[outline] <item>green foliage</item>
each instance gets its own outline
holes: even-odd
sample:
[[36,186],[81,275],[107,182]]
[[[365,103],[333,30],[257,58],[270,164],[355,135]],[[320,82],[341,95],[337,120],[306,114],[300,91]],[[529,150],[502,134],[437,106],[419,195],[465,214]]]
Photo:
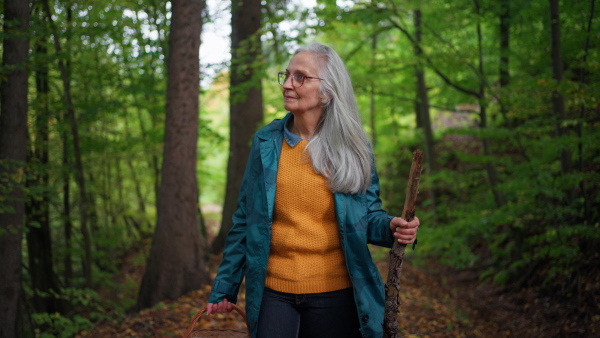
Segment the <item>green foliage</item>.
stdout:
[[44,298],[57,298],[63,300],[77,310],[76,314],[64,315],[57,313],[33,313],[31,316],[35,328],[34,331],[36,337],[48,338],[51,337],[72,337],[79,333],[88,329],[93,326],[93,323],[99,320],[108,320],[118,318],[124,316],[124,311],[117,308],[113,311],[107,311],[113,307],[108,304],[102,304],[102,300],[96,291],[88,289],[66,288],[62,288],[59,293],[47,293],[36,290],[25,288],[25,292],[30,295],[33,293]]
[[[433,228],[433,243],[423,245],[445,263],[460,267],[473,266],[482,260],[491,266],[482,277],[493,277],[494,281],[502,284],[518,281],[534,266],[543,271],[539,277],[528,275],[531,283],[550,284],[558,278],[569,278],[583,266],[590,263],[591,245],[600,242],[597,213],[586,220],[584,203],[597,203],[598,193],[598,175],[594,173],[573,173],[568,175],[560,174],[560,168],[557,164],[559,146],[563,141],[559,139],[543,138],[538,141],[530,140],[530,147],[537,147],[536,156],[526,163],[509,157],[503,157],[504,175],[501,190],[509,199],[508,205],[498,208],[490,198],[483,173],[477,174],[472,170],[461,172],[444,170],[435,178],[447,197],[436,211],[446,225]],[[585,199],[581,196],[571,202],[569,196],[581,181],[592,194]],[[479,156],[470,154],[460,160],[477,163]],[[459,190],[465,194],[456,194]]]
[[39,328],[35,330],[35,336],[40,338],[61,337],[72,337],[78,333],[92,326],[92,322],[86,318],[79,315],[75,315],[69,318],[61,315],[58,313],[51,314],[47,313],[36,313],[32,315],[35,324],[39,326],[48,327],[47,331],[42,332]]
[[[510,2],[510,85],[498,87],[499,32],[498,28],[499,2],[481,1],[479,14],[473,2],[464,0],[450,3],[442,1],[416,2],[355,1],[349,2],[319,1],[320,40],[332,44],[345,60],[354,82],[357,99],[368,132],[376,137],[375,150],[385,206],[392,214],[401,214],[412,149],[423,148],[421,132],[415,128],[414,107],[415,103],[414,64],[425,66],[429,102],[435,133],[439,168],[434,175],[426,167],[422,179],[417,213],[421,220],[418,250],[435,259],[458,268],[477,267],[484,271],[481,278],[490,278],[499,284],[566,290],[572,279],[586,269],[598,270],[600,263],[592,248],[600,244],[599,224],[600,180],[598,176],[600,145],[597,109],[600,95],[598,54],[599,46],[587,32],[590,5],[583,2],[561,7],[561,19],[565,80],[558,85],[552,78],[548,17],[548,4],[542,1]],[[567,115],[559,125],[565,132],[557,137],[551,99],[554,89],[565,97]],[[421,10],[423,25],[421,49],[424,55],[419,59],[413,54],[415,33],[413,22],[415,8]],[[491,165],[499,174],[494,189],[506,199],[506,205],[498,205],[494,198],[488,170]],[[571,172],[563,172],[560,153],[569,150],[573,163]],[[482,107],[486,109],[487,127],[480,128]],[[482,138],[489,142],[489,155],[483,155]],[[477,92],[482,89],[485,96],[474,96],[467,91]],[[435,192],[435,203],[427,197]],[[483,39],[478,40],[478,28]]]

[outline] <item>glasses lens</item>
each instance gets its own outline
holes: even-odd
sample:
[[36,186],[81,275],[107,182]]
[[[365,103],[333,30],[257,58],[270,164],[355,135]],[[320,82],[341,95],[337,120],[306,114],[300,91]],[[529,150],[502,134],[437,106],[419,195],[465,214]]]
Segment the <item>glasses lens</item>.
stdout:
[[294,87],[301,87],[303,84],[305,77],[304,75],[300,74],[294,74],[292,78],[293,79],[293,83]]
[[[304,75],[300,74],[295,74],[291,76],[292,78],[292,86],[297,87],[301,87],[303,84],[305,77]],[[290,74],[285,72],[279,72],[278,75],[278,80],[279,84],[283,86],[290,76]]]
[[284,85],[284,84],[287,80],[289,75],[287,73],[283,72],[279,72],[278,75],[278,81],[280,85]]

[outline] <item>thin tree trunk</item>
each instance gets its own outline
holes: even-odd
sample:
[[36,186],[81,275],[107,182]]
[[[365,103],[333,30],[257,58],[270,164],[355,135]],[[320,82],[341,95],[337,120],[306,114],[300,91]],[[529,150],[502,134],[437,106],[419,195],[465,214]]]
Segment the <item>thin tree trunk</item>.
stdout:
[[501,0],[499,18],[500,22],[499,27],[499,81],[500,90],[497,96],[501,115],[503,116],[504,122],[514,134],[514,139],[516,142],[524,159],[529,162],[530,160],[526,150],[522,143],[520,133],[512,126],[512,122],[508,115],[509,110],[511,106],[509,95],[505,95],[507,88],[510,84],[511,80],[510,73],[510,33],[511,17],[510,0]]
[[[429,174],[433,174],[437,172],[437,158],[435,150],[435,142],[433,134],[430,113],[430,109],[424,69],[420,61],[423,53],[421,48],[422,36],[422,16],[421,11],[417,9],[414,12],[415,40],[416,42],[414,46],[415,55],[418,61],[415,74],[416,74],[417,110],[417,115],[424,133],[424,140],[425,158]],[[437,194],[435,189],[431,189],[430,196],[434,211],[436,204],[436,198]]]
[[[211,248],[210,249],[210,244],[208,240],[208,233],[206,221],[203,215],[202,209],[199,205],[198,207],[199,226],[201,237],[201,246],[206,258],[210,252]],[[201,198],[198,199],[201,201]]]
[[[165,20],[159,20],[158,8],[157,10],[158,5],[151,5],[150,9],[152,13],[149,17],[151,21],[155,26],[157,32],[159,32],[158,36],[159,44],[164,54],[164,62],[165,70],[168,66],[167,64],[169,49],[167,43],[159,37],[161,37],[160,33],[166,30],[159,24]],[[158,206],[160,197],[161,175],[161,158],[153,152],[152,153],[150,166],[153,170],[154,187],[155,199],[155,205]],[[157,117],[159,113],[151,109],[149,112],[151,123],[151,130],[157,132],[162,126],[159,122]],[[155,72],[152,66],[148,68],[149,74],[152,74],[152,88],[155,88],[156,79]],[[147,94],[145,95],[147,102],[155,103],[156,101],[153,95]],[[153,62],[163,62],[159,60],[153,59]],[[143,34],[139,32],[142,39],[139,41],[143,41]],[[140,124],[142,124],[142,120],[140,118]],[[203,1],[205,4],[205,0],[201,0]]]
[[[141,104],[139,101],[137,93],[133,93],[132,96],[140,129],[140,135],[142,139],[142,143],[146,152],[149,156],[148,161],[148,165],[152,172],[153,186],[153,190],[155,205],[158,205],[158,198],[160,186],[160,178],[159,159],[152,149],[153,147],[148,145],[151,140],[145,124]],[[144,71],[152,80],[149,86],[154,89],[155,87],[155,76],[153,67],[145,65],[143,69]],[[145,104],[152,106],[155,102],[155,98],[147,93],[142,95]],[[149,113],[152,125],[151,129],[158,129],[154,111],[149,111]],[[129,77],[133,87],[141,85],[137,82],[130,68]],[[139,41],[145,41],[143,32],[139,31],[136,36]],[[148,55],[143,47],[140,51],[140,57],[143,59],[149,56]],[[136,21],[140,21],[140,19],[136,11]],[[155,61],[150,56],[150,65]],[[167,53],[166,51],[165,51],[165,58]],[[157,28],[160,32],[159,26]]]
[[[64,280],[67,287],[71,286],[71,283],[73,279],[72,240],[72,236],[73,226],[71,216],[70,196],[71,162],[69,158],[70,149],[69,144],[69,137],[67,121],[65,114],[61,114],[61,138],[63,142],[62,170],[63,188],[63,214],[64,226],[65,246],[66,252],[64,260],[65,270]],[[72,9],[70,5],[67,6],[67,22],[68,24],[66,38],[68,47],[70,42],[70,38],[72,17]],[[70,76],[71,62],[69,57],[66,63],[66,67],[68,82],[70,82]]]
[[[127,165],[129,169],[134,185],[135,194],[138,200],[138,212],[142,215],[146,214],[146,207],[145,198],[142,192],[141,184],[138,178],[138,173],[134,167],[132,160],[127,160]],[[144,237],[143,234],[140,233],[140,236]]]
[[[134,99],[136,102],[136,110],[140,127],[140,134],[142,138],[142,142],[144,143],[144,149],[149,152],[150,148],[147,145],[149,141],[144,123],[142,116],[142,111],[137,103],[137,99],[134,94]],[[154,200],[157,205],[158,203],[158,198],[156,186],[158,185],[159,180],[156,176],[156,173],[152,169],[152,176],[154,183],[154,189],[151,190],[154,194]],[[152,155],[148,162],[150,169],[154,168],[155,161],[152,159],[157,155]],[[130,166],[130,169],[133,170],[133,166]],[[145,205],[144,208],[145,210]]]
[[[509,62],[510,44],[510,0],[501,0],[500,3],[500,16],[499,14],[500,22],[499,30],[500,42],[499,75],[499,83],[501,89],[508,86],[510,83]],[[506,105],[501,105],[500,108],[504,110],[502,115],[505,115],[507,111]]]
[[[550,21],[551,33],[551,47],[552,69],[553,78],[556,82],[557,88],[562,81],[564,76],[561,46],[560,15],[559,0],[549,0]],[[555,131],[556,137],[560,138],[569,132],[562,127],[562,122],[567,119],[565,104],[563,95],[556,89],[552,93],[552,105],[555,123]],[[565,147],[562,147],[560,154],[561,172],[565,174],[572,172],[572,158],[571,151]]]
[[[422,38],[422,24],[421,22],[422,14],[420,10],[415,10],[413,13],[413,21],[415,30],[413,43],[413,47],[416,58],[417,65],[415,66],[417,80],[416,85],[415,115],[416,127],[419,129],[423,128],[422,114],[423,110],[422,106],[425,102],[421,96],[423,92],[421,88],[421,82],[425,87],[424,68],[421,63],[421,58],[423,54],[421,46]],[[429,153],[428,149],[425,148],[425,154]],[[427,97],[426,86],[424,92]],[[428,96],[426,99],[428,105]],[[428,106],[426,110],[430,110]],[[423,77],[422,81],[420,77]]]
[[[90,171],[87,172],[86,181],[89,187],[94,187],[91,189],[96,191],[92,194],[93,193],[88,193],[87,197],[88,209],[88,213],[87,218],[89,226],[90,237],[95,238],[99,233],[98,216],[97,211],[96,196],[98,196],[99,184],[96,180],[96,176]],[[91,244],[96,247],[96,251],[100,251],[99,244],[96,242]]]
[[[58,280],[54,268],[49,212],[49,202],[48,192],[44,190],[41,197],[33,196],[29,198],[26,210],[29,225],[26,236],[27,242],[29,269],[32,289],[36,291],[33,296],[32,302],[36,312],[46,312],[50,313],[63,312],[60,299],[54,296],[59,294],[60,290]],[[48,166],[49,162],[48,145],[49,140],[48,125],[50,114],[48,99],[49,94],[48,79],[48,65],[42,62],[36,70],[36,84],[37,98],[35,128],[35,139],[33,143],[34,148],[30,153],[32,157],[29,162],[39,167],[37,174],[29,184],[35,186],[48,187],[49,181]],[[46,39],[44,37],[35,44],[36,54],[43,56],[47,55]]]
[[[478,21],[477,26],[478,56],[478,71],[481,78],[478,91],[478,97],[480,108],[480,129],[484,132],[487,128],[487,112],[485,99],[486,95],[485,90],[485,84],[483,80],[484,72],[483,50],[481,25]],[[507,203],[502,193],[498,190],[497,185],[499,184],[499,180],[496,168],[493,163],[487,162],[485,166],[489,182],[491,187],[495,202],[498,207],[502,207]],[[487,158],[491,157],[489,141],[486,136],[482,135],[481,138],[483,154]],[[479,0],[474,0],[477,15],[481,18],[481,10]]]
[[[578,168],[579,172],[584,172],[583,153],[583,144],[582,137],[583,123],[585,116],[585,107],[582,101],[580,105],[580,114],[577,126],[577,135],[579,140],[578,145]],[[589,46],[595,7],[595,0],[590,1],[589,17],[586,32],[587,36],[584,45],[584,52],[582,60],[584,67],[587,62],[587,58],[589,51]],[[591,215],[590,200],[587,195],[585,181],[581,179],[579,186],[583,198],[584,214],[584,222],[588,224],[592,224],[591,219]],[[581,86],[583,87],[587,85],[586,70],[582,67],[580,72]]]
[[252,65],[261,59],[260,29],[261,25],[261,0],[248,0],[244,1],[232,1],[232,23],[231,43],[232,59],[230,71],[230,139],[226,189],[220,230],[212,245],[212,251],[215,253],[223,251],[226,236],[232,226],[232,216],[237,207],[237,200],[245,167],[249,154],[252,137],[263,116],[262,89],[260,79],[261,70]]
[[0,202],[0,258],[0,334],[0,338],[12,338],[19,336],[19,299],[21,291],[22,238],[25,212],[24,173],[26,169],[28,92],[28,76],[25,65],[29,49],[29,37],[30,2],[22,0],[4,0],[2,58],[2,68],[4,72],[0,80],[0,186],[4,187],[7,198]]
[[[72,101],[69,77],[65,65],[60,58],[58,61],[64,92],[64,97],[73,140],[75,159],[75,176],[79,187],[80,205],[80,224],[84,245],[84,257],[82,262],[86,284],[87,287],[92,287],[92,272],[91,239],[87,224],[88,210],[88,204],[83,166],[81,155],[79,133],[75,111]],[[54,43],[57,54],[62,54],[62,48],[58,31],[53,20],[48,0],[44,0],[43,4],[46,12],[47,19],[50,25],[54,39]]]
[[[96,201],[98,196],[102,194],[101,191],[100,184],[97,180],[95,175],[90,170],[87,174],[87,186],[93,187],[94,193],[88,193],[87,197],[88,209],[88,216],[87,216],[89,227],[90,238],[100,239],[102,234],[100,227],[97,203]],[[91,249],[100,254],[105,254],[105,244],[101,241],[96,240],[91,243]],[[96,267],[103,271],[107,271],[108,269],[103,262],[102,258],[98,255],[96,255],[95,259],[91,260],[93,265],[94,263]],[[106,202],[102,204],[105,206],[104,215],[108,218],[110,214],[107,210]],[[103,164],[103,166],[107,164]]]
[[117,190],[117,203],[111,202],[111,217],[112,221],[111,223],[111,227],[117,224],[117,219],[130,207],[127,202],[124,198],[123,193],[124,188],[122,183],[124,179],[121,167],[121,157],[116,155],[113,159],[115,168],[115,180],[112,182],[106,182],[110,185],[107,186],[108,190],[106,191],[107,195],[110,195],[113,188]]
[[[133,97],[134,102],[138,119],[142,141],[146,152],[150,157],[148,160],[148,165],[152,172],[153,186],[153,190],[155,205],[158,205],[158,199],[160,183],[160,171],[158,168],[158,156],[152,151],[152,147],[147,145],[151,141],[144,123],[144,119],[142,115],[142,110],[138,101],[137,95],[134,94]],[[133,84],[135,81],[132,75],[130,78]],[[153,128],[157,127],[153,123]],[[152,121],[154,119],[151,117]]]
[[[140,215],[146,215],[146,204],[144,196],[142,192],[141,182],[138,177],[138,173],[135,168],[132,160],[129,157],[126,161],[127,166],[129,170],[132,181],[133,181],[135,194],[137,198],[137,208]],[[136,216],[132,224],[136,225],[136,229],[140,238],[145,238],[146,236],[139,224],[138,218]],[[129,116],[126,109],[124,112],[125,118],[124,127],[126,135],[131,135],[128,122]],[[145,137],[143,134],[141,139],[145,141]]]
[[499,80],[500,92],[498,96],[499,100],[499,106],[501,114],[505,119],[504,123],[510,126],[510,122],[508,119],[508,95],[503,95],[505,89],[510,83],[509,63],[510,41],[510,0],[501,0],[499,5],[500,7],[499,20],[500,18],[499,33]]
[[157,226],[154,234],[150,254],[140,288],[137,305],[138,309],[147,308],[164,299],[174,299],[209,282],[210,278],[205,269],[204,257],[201,249],[198,219],[198,191],[196,179],[199,95],[199,50],[204,2],[200,0],[173,0],[171,28],[169,40],[168,74],[164,153],[158,210]]
[[68,134],[66,130],[61,132],[61,137],[63,141],[62,171],[63,187],[63,212],[62,216],[64,221],[65,251],[64,264],[65,270],[64,275],[65,285],[70,287],[73,276],[72,253],[72,229],[73,227],[71,219],[70,200],[70,166],[69,155]]
[[[377,139],[376,118],[375,105],[376,101],[375,86],[375,81],[372,81],[370,85],[370,102],[369,111],[371,134],[372,148],[375,149],[377,144]],[[371,53],[371,69],[374,70],[376,66],[375,66],[377,43],[377,34],[373,34],[372,38]]]

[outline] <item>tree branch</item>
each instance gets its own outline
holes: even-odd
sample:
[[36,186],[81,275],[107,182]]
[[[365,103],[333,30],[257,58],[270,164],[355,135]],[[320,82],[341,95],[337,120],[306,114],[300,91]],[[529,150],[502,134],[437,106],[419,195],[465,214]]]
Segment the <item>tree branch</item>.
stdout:
[[[374,93],[375,95],[389,97],[403,101],[406,101],[414,103],[418,101],[414,98],[410,98],[397,95],[394,94],[376,90]],[[456,109],[448,107],[434,105],[430,105],[430,107],[445,111],[456,111]],[[370,88],[363,86],[358,85],[354,87],[358,90],[365,90],[365,91]]]
[[[480,99],[480,94],[477,92],[461,86],[455,83],[451,80],[441,71],[436,67],[429,57],[423,55],[423,57],[427,64],[445,83],[459,91],[464,93],[468,95],[474,96],[475,98]],[[410,40],[413,45],[417,46],[418,44],[415,39],[408,31],[408,30],[400,25],[392,19],[388,17],[388,20],[392,25],[398,29]]]
[[366,43],[371,41],[373,35],[378,35],[382,33],[391,29],[390,27],[384,26],[379,29],[374,31],[370,35],[363,39],[361,41],[358,45],[354,48],[344,57],[342,59],[346,62],[350,60]]

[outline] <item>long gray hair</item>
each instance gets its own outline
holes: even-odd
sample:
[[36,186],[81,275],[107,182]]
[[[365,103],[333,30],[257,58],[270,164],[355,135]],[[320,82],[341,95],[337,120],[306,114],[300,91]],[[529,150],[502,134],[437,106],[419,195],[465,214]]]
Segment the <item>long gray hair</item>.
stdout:
[[312,161],[313,168],[328,179],[330,190],[334,192],[353,193],[365,192],[371,184],[372,155],[367,136],[363,129],[349,73],[340,57],[331,47],[318,43],[313,43],[296,51],[294,55],[303,52],[308,52],[314,55],[319,71],[319,76],[322,80],[320,88],[320,96],[324,107],[323,112],[314,134],[311,138],[307,148]]

